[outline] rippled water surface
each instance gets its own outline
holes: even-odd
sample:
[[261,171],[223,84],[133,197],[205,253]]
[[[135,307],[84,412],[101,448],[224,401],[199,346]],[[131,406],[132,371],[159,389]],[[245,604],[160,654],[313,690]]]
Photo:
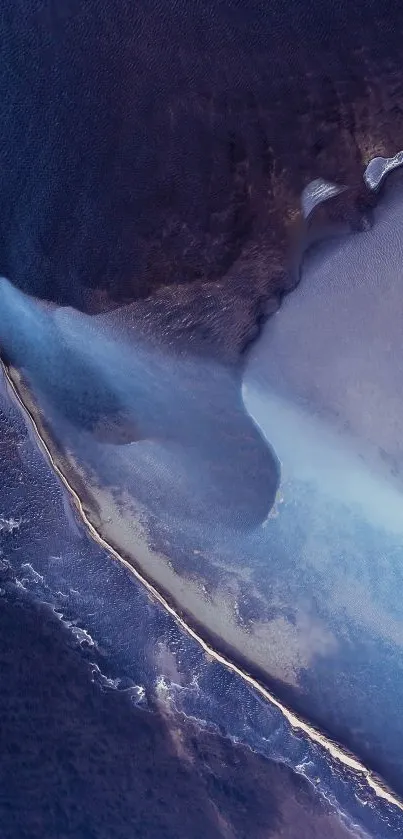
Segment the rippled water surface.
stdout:
[[[1,11],[0,104],[0,352],[4,366],[0,389],[1,539],[0,658],[0,823],[5,837],[247,837],[402,837],[402,671],[402,328],[401,259],[402,181],[399,172],[383,177],[402,161],[401,6],[395,1],[329,4],[207,0],[28,3],[5,0]],[[299,287],[289,296],[300,254],[307,244]]]
[[[216,365],[161,356],[156,349],[133,338],[130,328],[130,307],[108,317],[89,318],[66,309],[47,308],[2,281],[3,338],[9,359],[22,369],[45,415],[70,475],[79,467],[87,482],[87,504],[109,538],[162,586],[207,632],[273,685],[278,695],[356,754],[399,791],[401,776],[399,742],[401,616],[398,590],[400,545],[399,478],[377,446],[377,428],[385,429],[385,406],[378,389],[389,399],[396,396],[387,384],[400,374],[389,367],[387,380],[368,359],[369,387],[361,374],[359,382],[371,396],[365,416],[373,416],[373,437],[351,421],[361,413],[349,413],[339,394],[353,393],[354,367],[347,356],[345,387],[338,369],[334,390],[327,374],[322,381],[311,361],[315,355],[331,370],[332,348],[355,338],[354,363],[364,365],[357,352],[367,317],[381,347],[385,334],[374,318],[373,294],[379,279],[376,260],[363,261],[372,247],[378,255],[386,229],[390,254],[400,210],[400,187],[394,186],[378,209],[373,231],[330,244],[306,260],[300,287],[268,323],[247,364],[243,382],[244,404],[270,445],[260,436],[240,406],[232,374]],[[361,783],[306,737],[294,735],[280,712],[261,703],[242,682],[219,665],[207,662],[200,648],[181,634],[172,619],[147,599],[128,574],[90,542],[76,521],[62,490],[57,490],[69,539],[62,549],[47,506],[15,485],[4,514],[3,535],[17,562],[19,584],[48,602],[88,654],[93,650],[92,679],[102,688],[125,693],[140,708],[148,706],[148,695],[252,747],[312,779],[320,778],[322,793],[357,824],[365,822],[359,798],[370,804],[370,821],[386,836],[399,829],[399,811],[385,806]],[[240,496],[236,484],[239,422],[242,437],[249,425],[251,442],[281,478],[275,506],[267,491],[260,514],[244,478]],[[212,464],[220,462],[221,434],[234,456],[229,509],[236,517],[221,524],[216,505],[230,484],[221,484],[210,519],[209,492],[216,490],[214,471],[201,469],[204,452],[211,446]],[[358,328],[350,309],[326,322],[326,294],[343,294],[346,282],[356,283]],[[17,446],[39,489],[58,485],[42,463],[43,480],[33,464],[41,461],[25,431]],[[307,320],[306,339],[287,367],[289,343],[281,345],[294,316]],[[389,295],[380,301],[376,311],[392,305],[388,315],[400,319],[394,291],[401,275],[389,261]],[[311,328],[311,292],[317,284],[324,298],[315,329]],[[357,265],[374,268],[374,285],[364,285],[352,259],[358,248]],[[392,324],[385,347],[386,360],[399,357]],[[391,425],[388,432],[389,455],[400,442]],[[114,433],[122,428],[122,414],[129,439],[114,439]],[[192,509],[205,513],[189,515],[189,480],[192,484]],[[103,672],[102,656],[112,663],[113,674]],[[44,522],[38,546],[33,537],[39,522]],[[17,545],[25,530],[30,547]],[[295,374],[295,356],[306,377]],[[292,374],[302,390],[293,392]],[[340,414],[328,403],[333,395]],[[208,432],[199,418],[204,409]],[[225,399],[205,399],[208,392]]]
[[133,836],[133,829],[143,836],[189,836],[223,836],[223,822],[238,836],[249,836],[252,822],[254,836],[278,836],[284,829],[290,837],[327,835],[339,839],[363,835],[357,825],[372,825],[386,837],[398,835],[399,823],[394,812],[365,791],[365,808],[352,794],[357,782],[305,739],[292,733],[279,712],[260,701],[238,678],[204,656],[199,646],[186,637],[158,604],[150,600],[131,576],[87,536],[64,490],[47,465],[2,379],[0,393],[2,447],[0,636],[2,777],[2,824],[7,837],[26,835]]

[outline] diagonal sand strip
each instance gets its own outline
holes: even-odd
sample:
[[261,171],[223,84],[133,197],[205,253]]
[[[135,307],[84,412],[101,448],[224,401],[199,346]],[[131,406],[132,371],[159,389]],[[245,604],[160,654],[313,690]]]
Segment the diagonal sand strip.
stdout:
[[80,498],[55,461],[41,434],[34,416],[23,400],[5,364],[0,360],[6,382],[14,399],[32,427],[39,445],[54,472],[67,490],[82,521],[93,540],[109,553],[116,560],[126,567],[148,592],[175,620],[180,627],[213,659],[235,674],[280,712],[294,730],[302,732],[307,738],[321,747],[335,760],[343,766],[360,776],[375,793],[377,797],[403,812],[403,800],[387,787],[380,778],[363,764],[353,755],[343,750],[341,746],[327,737],[284,705],[260,683],[228,658],[215,649],[182,618],[163,595],[134,566],[126,560],[100,535],[87,516]]

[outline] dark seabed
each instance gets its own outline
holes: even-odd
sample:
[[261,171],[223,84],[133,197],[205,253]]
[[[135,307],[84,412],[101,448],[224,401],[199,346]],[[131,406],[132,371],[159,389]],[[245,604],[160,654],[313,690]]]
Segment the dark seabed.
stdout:
[[[0,274],[0,344],[6,377],[1,381],[1,562],[1,828],[3,836],[348,837],[386,839],[403,836],[403,738],[401,457],[402,175],[394,172],[377,196],[380,160],[403,150],[403,91],[401,65],[402,5],[393,0],[338,3],[164,0],[17,3],[5,0],[0,11]],[[91,527],[167,599],[163,608],[126,566],[88,535]],[[309,211],[313,181],[332,196]],[[275,695],[272,703],[246,681],[250,674]],[[61,480],[62,474],[83,503],[79,514]],[[38,433],[50,448],[52,465],[38,449]],[[213,656],[219,650],[239,669],[237,674]],[[304,730],[291,725],[293,712],[307,722]]]

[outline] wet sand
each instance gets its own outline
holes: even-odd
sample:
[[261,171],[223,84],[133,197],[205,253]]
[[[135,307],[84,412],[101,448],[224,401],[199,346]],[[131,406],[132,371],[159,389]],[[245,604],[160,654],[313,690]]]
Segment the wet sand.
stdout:
[[[390,610],[390,590],[400,591],[399,552],[394,544],[394,574],[382,575],[377,557],[383,557],[383,545],[372,547],[376,582],[363,561],[369,546],[362,540],[358,567],[365,570],[365,598],[361,579],[339,579],[355,567],[344,544],[331,556],[305,537],[308,519],[316,535],[323,510],[310,519],[311,498],[294,517],[292,496],[285,529],[280,496],[273,505],[278,478],[278,462],[244,410],[240,389],[241,356],[297,277],[288,262],[290,243],[301,244],[301,193],[311,179],[321,177],[349,187],[316,217],[365,228],[373,201],[363,182],[364,167],[374,155],[395,155],[403,146],[401,59],[401,8],[393,2],[357,9],[349,2],[328,6],[296,3],[291,12],[252,2],[234,15],[234,4],[189,4],[104,7],[98,0],[48,16],[38,0],[26,12],[7,0],[3,17],[5,58],[0,76],[2,109],[0,267],[17,293],[8,314],[2,281],[1,351],[30,410],[57,464],[75,490],[89,522],[163,592],[170,604],[246,670],[253,671],[304,717],[355,752],[398,789],[403,776],[397,752],[401,729],[397,713],[402,693],[398,654],[402,630],[399,609]],[[130,352],[135,372],[102,347],[106,329],[120,339],[129,306],[137,328]],[[138,362],[139,344],[147,345],[145,369]],[[103,319],[80,318],[79,313],[107,313]]]

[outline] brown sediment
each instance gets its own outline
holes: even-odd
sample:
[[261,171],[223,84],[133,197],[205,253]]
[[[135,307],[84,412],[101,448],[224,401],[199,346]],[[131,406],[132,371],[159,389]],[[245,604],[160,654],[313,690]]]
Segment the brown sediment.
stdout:
[[153,580],[149,578],[132,556],[129,558],[117,550],[101,533],[100,520],[97,527],[91,521],[92,494],[87,493],[85,499],[81,499],[75,487],[76,471],[68,467],[65,473],[66,458],[61,458],[51,440],[33,400],[17,371],[7,367],[1,362],[6,381],[14,398],[33,429],[36,440],[46,457],[51,468],[68,492],[80,517],[88,532],[95,542],[131,572],[151,596],[155,600],[172,616],[180,627],[203,649],[206,654],[242,679],[246,684],[280,712],[292,729],[299,731],[309,740],[324,750],[346,770],[361,778],[375,794],[381,800],[403,812],[403,800],[396,794],[371,770],[352,754],[301,717],[285,704],[264,685],[264,674],[257,668],[251,669],[250,663],[229,645],[222,644],[222,639],[217,637],[204,625],[199,624],[177,604],[169,594]]
[[[5,21],[5,79],[19,79],[36,67],[31,101],[27,103],[24,89],[6,84],[3,142],[6,165],[0,173],[0,186],[6,211],[0,216],[1,269],[20,290],[92,313],[135,301],[145,330],[150,319],[162,340],[182,337],[190,349],[234,361],[256,333],[256,323],[290,284],[287,267],[290,228],[298,221],[300,193],[314,177],[349,186],[348,211],[352,224],[358,226],[368,198],[362,179],[363,168],[374,155],[392,156],[403,147],[403,95],[400,35],[403,11],[395,7],[389,16],[365,2],[359,10],[352,3],[331,4],[325,13],[316,3],[295,10],[298,23],[269,4],[251,4],[251,29],[232,16],[232,4],[221,3],[219,15],[212,1],[199,21],[197,4],[192,7],[198,24],[180,3],[168,14],[150,2],[146,16],[140,8],[120,4],[119,16],[90,14],[91,28],[83,25],[87,10],[72,18],[61,25],[60,43],[49,37],[49,21],[31,12],[28,40],[18,32],[19,9]],[[15,143],[16,113],[23,114],[30,143]],[[86,82],[85,87],[69,74],[72,66]],[[71,129],[76,143],[67,152],[65,145]],[[49,84],[48,60],[58,68]],[[43,54],[42,43],[49,43],[49,57]],[[31,160],[41,161],[38,173]]]

